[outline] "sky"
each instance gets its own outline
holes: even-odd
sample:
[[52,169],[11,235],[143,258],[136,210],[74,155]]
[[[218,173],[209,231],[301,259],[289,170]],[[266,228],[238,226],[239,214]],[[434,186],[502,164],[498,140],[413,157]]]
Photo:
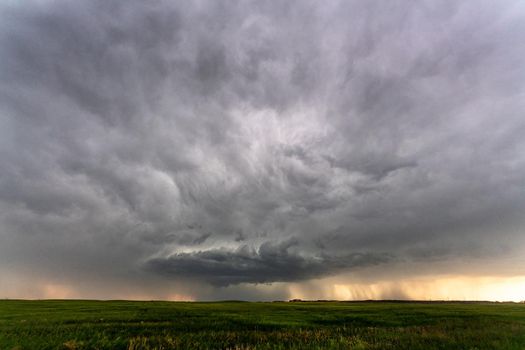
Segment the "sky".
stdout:
[[0,2],[0,298],[59,298],[213,300],[221,299],[278,300],[293,298],[322,299],[442,299],[525,300],[525,44],[525,3],[521,1],[352,1],[232,1],[94,0],[90,1],[12,0]]

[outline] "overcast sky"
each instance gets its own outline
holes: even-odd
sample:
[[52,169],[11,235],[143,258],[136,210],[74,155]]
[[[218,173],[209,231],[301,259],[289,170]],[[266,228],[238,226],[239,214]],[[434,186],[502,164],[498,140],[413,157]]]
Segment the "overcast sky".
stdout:
[[445,275],[500,278],[525,276],[525,148],[525,5],[523,1],[131,1],[127,0],[57,1],[11,1],[0,3],[0,297],[57,297],[209,299],[282,299],[308,289],[310,298],[340,296],[326,290],[345,285],[351,297],[368,295],[353,292],[350,286],[391,283],[378,297],[403,297],[395,283]]

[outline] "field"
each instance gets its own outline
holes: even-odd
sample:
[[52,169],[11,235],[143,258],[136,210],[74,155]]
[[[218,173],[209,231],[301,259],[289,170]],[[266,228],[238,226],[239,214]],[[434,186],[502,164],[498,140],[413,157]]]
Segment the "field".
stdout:
[[525,349],[525,304],[501,303],[437,303],[367,302],[285,302],[263,303],[233,302],[199,303],[107,301],[63,301],[59,300],[37,301],[1,300],[0,305],[0,349],[128,349],[306,349]]

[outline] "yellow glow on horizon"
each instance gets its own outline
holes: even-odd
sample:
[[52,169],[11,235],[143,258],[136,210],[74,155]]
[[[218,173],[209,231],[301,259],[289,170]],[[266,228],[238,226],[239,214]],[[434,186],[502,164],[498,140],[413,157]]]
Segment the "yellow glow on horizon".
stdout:
[[65,299],[72,298],[76,292],[67,286],[58,284],[47,284],[43,286],[43,298],[48,299]]
[[477,300],[500,301],[513,301],[517,302],[525,300],[525,277],[474,277],[452,276],[450,277],[413,279],[401,281],[383,281],[370,284],[334,283],[331,298],[341,300],[389,299],[426,300]]
[[179,294],[172,294],[168,296],[167,300],[172,301],[195,301],[195,298],[189,295]]
[[[232,287],[232,298],[243,298],[244,293],[259,296],[260,300],[268,300],[294,298],[306,300],[326,299],[335,300],[397,299],[410,300],[469,300],[512,301],[516,302],[525,301],[525,275],[517,276],[494,276],[490,277],[453,275],[427,275],[418,277],[402,278],[390,277],[368,281],[350,276],[341,276],[303,282],[266,284],[237,286]],[[195,289],[189,286],[179,289],[172,286],[159,286],[149,289],[121,284],[100,286],[94,284],[92,288],[82,287],[62,281],[33,280],[31,281],[3,278],[0,282],[0,297],[7,298],[37,299],[112,299],[147,300],[196,301],[200,299],[197,294],[192,293]],[[204,295],[214,299],[214,291],[212,287]],[[222,290],[222,298],[228,299],[227,290]]]

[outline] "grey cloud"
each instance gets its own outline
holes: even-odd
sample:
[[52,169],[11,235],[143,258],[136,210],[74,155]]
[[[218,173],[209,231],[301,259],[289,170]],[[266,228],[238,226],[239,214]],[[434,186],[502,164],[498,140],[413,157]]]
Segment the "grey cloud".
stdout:
[[394,155],[387,155],[383,154],[379,155],[375,154],[368,154],[363,156],[355,156],[344,159],[336,159],[325,155],[324,158],[329,162],[331,166],[339,167],[347,170],[360,172],[370,177],[371,180],[379,181],[392,172],[406,168],[417,167],[417,162],[408,160],[402,159]]
[[244,245],[233,251],[225,249],[213,249],[188,253],[179,253],[163,258],[154,258],[145,263],[146,268],[157,273],[172,277],[181,277],[202,280],[217,286],[226,286],[244,283],[264,283],[301,281],[315,278],[324,277],[354,268],[370,266],[388,262],[394,258],[384,253],[379,254],[365,253],[349,253],[344,256],[334,256],[322,255],[307,257],[293,252],[289,249],[298,244],[297,239],[290,239],[278,244],[264,243],[256,250]]
[[[0,6],[0,263],[13,271],[33,268],[46,277],[75,278],[80,275],[137,282],[138,276],[163,275],[165,279],[194,277],[218,285],[302,280],[358,270],[369,262],[390,266],[383,251],[411,266],[430,256],[433,261],[454,259],[496,259],[503,254],[520,254],[525,243],[522,232],[525,191],[524,131],[525,47],[516,44],[525,33],[525,10],[519,2],[483,3],[384,1],[276,2],[268,1],[183,3],[168,1],[97,1],[78,3],[55,1],[4,2]],[[294,236],[298,244],[292,247],[264,242],[288,242]]]

